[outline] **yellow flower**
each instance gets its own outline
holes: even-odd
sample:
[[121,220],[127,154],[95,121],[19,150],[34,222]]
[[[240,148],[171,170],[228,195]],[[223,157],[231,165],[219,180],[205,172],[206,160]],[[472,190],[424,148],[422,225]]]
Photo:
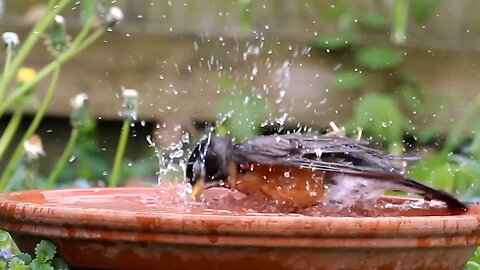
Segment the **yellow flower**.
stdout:
[[32,68],[26,67],[20,67],[17,73],[16,79],[19,84],[21,84],[26,83],[35,79],[36,75],[36,70]]

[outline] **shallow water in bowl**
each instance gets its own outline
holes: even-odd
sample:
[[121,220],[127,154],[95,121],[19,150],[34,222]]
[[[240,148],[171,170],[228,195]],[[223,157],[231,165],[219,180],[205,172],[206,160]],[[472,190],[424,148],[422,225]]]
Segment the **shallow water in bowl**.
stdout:
[[327,207],[321,204],[304,209],[292,209],[279,202],[270,200],[260,195],[253,195],[247,196],[241,193],[223,188],[207,189],[199,200],[193,199],[188,192],[189,188],[184,184],[164,183],[159,186],[150,188],[104,189],[45,190],[39,193],[13,193],[9,195],[11,199],[37,204],[49,207],[62,207],[84,209],[98,209],[144,213],[194,214],[209,215],[287,215],[291,216],[300,215],[324,217],[324,216],[343,217],[407,216],[418,216],[447,215],[448,211],[441,202],[429,202],[414,199],[382,198],[374,202],[365,202],[350,208]]

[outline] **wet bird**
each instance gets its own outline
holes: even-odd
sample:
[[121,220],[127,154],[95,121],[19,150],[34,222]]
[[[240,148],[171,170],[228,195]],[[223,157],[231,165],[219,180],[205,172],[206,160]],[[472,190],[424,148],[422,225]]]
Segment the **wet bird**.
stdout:
[[388,190],[399,191],[421,195],[426,199],[443,201],[451,210],[466,211],[467,206],[448,193],[425,185],[405,176],[396,164],[400,158],[385,154],[378,150],[368,147],[367,141],[338,136],[312,136],[293,133],[291,134],[263,136],[251,138],[237,144],[231,137],[215,137],[209,136],[201,141],[194,149],[188,161],[186,169],[186,177],[192,186],[192,195],[198,197],[204,189],[223,186],[247,194],[260,193],[271,199],[276,200],[296,208],[305,208],[316,204],[335,205],[341,208],[353,206],[357,202],[365,200],[375,200]]

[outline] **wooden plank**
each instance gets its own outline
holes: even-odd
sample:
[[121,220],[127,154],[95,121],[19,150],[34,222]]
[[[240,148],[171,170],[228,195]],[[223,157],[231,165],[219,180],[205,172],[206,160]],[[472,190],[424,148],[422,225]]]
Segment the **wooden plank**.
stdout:
[[[329,26],[312,24],[312,20],[320,20],[318,9],[325,7],[311,1],[254,1],[252,5],[253,25],[265,33],[264,37],[238,35],[238,9],[236,1],[211,0],[200,5],[194,0],[170,2],[166,1],[142,2],[150,6],[128,7],[128,2],[122,1],[118,2],[127,8],[130,20],[96,44],[66,66],[63,70],[59,88],[49,112],[53,115],[66,115],[70,114],[69,99],[80,92],[89,93],[92,113],[102,118],[116,119],[121,106],[119,95],[121,87],[135,88],[140,91],[142,102],[140,116],[144,119],[160,120],[173,117],[185,122],[195,119],[216,119],[219,109],[219,105],[231,90],[223,87],[215,79],[219,74],[229,76],[237,82],[245,80],[249,83],[243,91],[260,96],[269,103],[273,119],[288,113],[291,117],[287,121],[322,126],[332,120],[342,122],[350,118],[353,106],[361,93],[344,91],[332,88],[331,79],[336,69],[354,70],[349,54],[332,55],[319,51],[303,54],[313,36],[312,31],[330,31]],[[425,81],[426,89],[435,93],[449,94],[454,90],[463,94],[455,96],[455,103],[464,104],[475,94],[480,81],[474,68],[480,55],[474,50],[452,51],[444,49],[458,46],[466,48],[479,41],[470,36],[464,40],[439,42],[439,40],[462,37],[457,30],[463,7],[453,10],[443,1],[437,12],[441,16],[428,22],[428,31],[414,32],[409,40],[416,48],[408,48],[403,68],[418,75],[419,79]],[[369,74],[369,91],[388,91],[393,77],[383,73],[374,72]],[[39,68],[52,59],[40,45],[28,59],[27,65]],[[434,24],[450,22],[444,17],[455,17],[448,34],[441,33],[442,27]],[[3,24],[0,29],[17,29],[23,39],[26,35],[28,28],[17,28]],[[420,44],[431,44],[443,49],[431,51],[424,49]],[[43,96],[47,81],[38,86],[38,95]],[[146,12],[142,18],[137,18],[138,12]],[[281,95],[285,95],[282,102],[276,103]],[[472,35],[480,35],[478,31]]]

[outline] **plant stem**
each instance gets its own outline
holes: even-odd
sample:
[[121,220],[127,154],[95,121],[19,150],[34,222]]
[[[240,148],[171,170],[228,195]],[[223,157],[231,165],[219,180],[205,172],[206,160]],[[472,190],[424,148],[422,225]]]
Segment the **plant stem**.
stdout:
[[251,29],[251,6],[252,8],[251,0],[241,0],[238,2],[240,6],[240,24],[241,28],[245,33]]
[[394,43],[399,44],[404,44],[406,37],[406,33],[408,22],[408,0],[395,0],[393,8],[393,15],[392,34],[391,39]]
[[[9,83],[23,62],[30,53],[33,48],[46,29],[54,19],[56,15],[62,11],[69,4],[70,0],[63,0],[57,5],[53,6],[54,1],[49,2],[49,8],[46,14],[38,21],[29,34],[26,39],[23,46],[21,46],[18,52],[12,62],[8,70],[6,70],[0,80],[0,93],[4,93]],[[0,112],[0,118],[1,116],[3,112]]]
[[1,176],[0,181],[0,191],[3,191],[9,182],[9,178],[14,168],[22,154],[23,150],[23,143],[27,140],[33,135],[41,121],[52,99],[58,82],[60,71],[60,65],[55,68],[55,69],[52,75],[51,81],[48,89],[43,101],[35,115],[35,117],[17,146],[13,154],[10,158]]
[[77,128],[73,128],[70,137],[60,158],[57,162],[54,168],[50,174],[46,183],[45,188],[49,188],[53,187],[55,183],[58,176],[64,167],[67,160],[71,154],[72,152],[78,137],[79,131]]
[[79,43],[83,41],[85,37],[88,33],[92,25],[95,20],[96,16],[94,15],[93,15],[89,17],[85,24],[75,38],[71,45],[71,47],[74,47],[78,46]]
[[6,128],[0,139],[0,162],[2,159],[3,155],[10,144],[17,130],[19,125],[21,122],[23,115],[23,110],[24,110],[23,106],[19,106],[15,111]]
[[115,157],[110,179],[109,186],[113,187],[117,186],[119,175],[120,170],[125,150],[127,143],[129,133],[131,124],[132,123],[132,119],[128,117],[127,116],[124,120],[122,129]]
[[[9,45],[6,49],[6,57],[3,74],[2,75],[2,80],[5,75],[10,69],[13,53],[13,48],[10,46]],[[6,87],[0,89],[0,100],[2,99],[5,93],[6,89]]]
[[[105,31],[107,27],[101,27],[94,32],[87,38],[79,41],[75,40],[70,48],[65,52],[38,72],[37,76],[32,80],[24,84],[15,90],[11,95],[6,98],[4,102],[0,103],[0,118],[7,108],[11,105],[26,92],[37,83],[43,79],[51,73],[54,69],[63,64],[72,58],[77,55],[89,46],[99,38]],[[78,44],[78,46],[74,46],[74,44]]]

